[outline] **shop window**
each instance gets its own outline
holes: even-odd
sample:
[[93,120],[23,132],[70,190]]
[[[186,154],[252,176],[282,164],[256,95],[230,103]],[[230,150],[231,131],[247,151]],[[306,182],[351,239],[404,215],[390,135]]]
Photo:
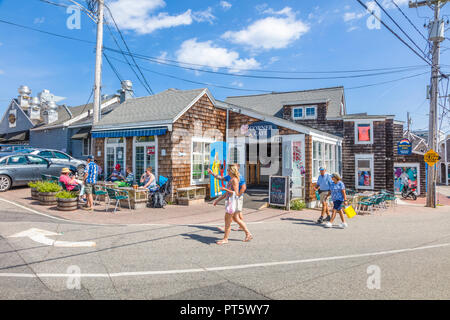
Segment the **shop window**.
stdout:
[[355,123],[355,144],[372,144],[373,142],[373,124],[371,123]]
[[361,154],[357,154],[355,157],[355,181],[356,189],[374,189],[374,159],[373,154],[369,154],[365,155]]
[[341,147],[336,145],[318,141],[313,141],[313,167],[312,165],[313,172],[312,176],[314,181],[317,179],[320,173],[319,170],[320,167],[325,167],[328,173],[332,174],[336,171],[340,171],[340,153],[336,152],[336,148],[340,148]]
[[293,117],[294,120],[301,119],[305,118],[304,117],[304,108],[302,107],[296,107],[292,109],[292,113]]
[[209,167],[210,161],[210,147],[211,141],[206,141],[202,139],[198,138],[193,138],[192,143],[191,168],[191,184],[207,184],[209,181],[209,175],[207,171]]
[[136,141],[137,143],[142,142],[154,142],[155,140],[155,136],[138,136],[140,137],[136,137]]

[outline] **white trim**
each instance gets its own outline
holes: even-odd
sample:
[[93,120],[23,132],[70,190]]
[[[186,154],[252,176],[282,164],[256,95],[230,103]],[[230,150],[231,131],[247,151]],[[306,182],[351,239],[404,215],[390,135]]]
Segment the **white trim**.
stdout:
[[[396,167],[410,167],[417,168],[417,185],[416,194],[419,195],[420,195],[420,183],[421,185],[420,176],[420,163],[409,163],[395,162],[394,165],[394,170],[395,170]],[[393,175],[396,172],[394,171]],[[394,181],[396,180],[393,177]]]
[[172,122],[174,123],[186,112],[202,97],[206,94],[215,108],[216,102],[215,100],[206,87],[189,105],[185,108],[174,118]]
[[92,129],[92,131],[100,131],[117,130],[121,130],[145,128],[150,128],[154,127],[167,126],[169,131],[173,130],[172,129],[172,121],[170,120],[156,120],[158,121],[153,121],[137,123],[129,123],[114,125],[97,126]]
[[[373,190],[374,188],[375,175],[374,170],[374,154],[355,154],[355,167],[354,171],[355,177],[355,189],[360,189]],[[358,179],[358,160],[370,160],[371,180],[371,185],[369,186],[359,186]]]
[[[318,106],[316,105],[312,105],[310,106],[305,106],[304,109],[304,118],[307,119],[317,119],[317,110]],[[309,108],[313,108],[314,110],[314,116],[308,116],[307,113],[307,109]]]
[[373,121],[371,122],[378,121],[384,121],[388,119],[394,119],[395,116],[384,116],[383,118],[379,118],[373,117],[375,118],[369,117],[363,117],[365,116],[358,118],[346,118],[346,116],[344,116],[343,119],[344,122],[362,121]]
[[109,143],[108,145],[107,141],[108,137],[106,137],[104,141],[104,166],[103,170],[105,179],[106,181],[107,178],[111,173],[107,171],[107,148],[109,147],[113,147],[114,149],[114,162],[116,159],[116,151],[117,153],[116,147],[123,147],[124,151],[123,158],[124,159],[123,164],[123,170],[126,170],[126,165],[127,167],[126,160],[126,141],[126,137],[122,137],[124,142],[120,143]]
[[[300,120],[305,118],[305,111],[304,107],[292,107],[291,109],[292,115],[292,119],[295,120]],[[300,117],[295,116],[295,110],[302,110],[302,116]]]
[[[148,146],[155,146],[155,178],[158,182],[158,177],[159,177],[158,173],[159,161],[158,140],[158,136],[154,136],[155,140],[152,142],[136,142],[136,136],[134,136],[133,139],[132,150],[133,154],[132,163],[133,172],[135,176],[135,182],[139,181],[140,177],[139,178],[136,174],[136,152],[135,148],[138,146],[143,146],[144,148]],[[146,157],[144,157],[144,171],[148,165],[146,162]],[[145,148],[144,151],[145,153]]]
[[[89,138],[83,138],[82,141],[82,156],[89,156],[91,154],[92,150],[91,147],[92,149],[92,143],[91,145],[92,140],[91,137],[87,137]],[[88,140],[88,146],[89,144],[88,150],[89,148],[88,152],[89,150],[88,154],[85,154],[84,151],[84,144],[85,140]]]
[[[358,121],[354,121],[354,144],[360,145],[365,144],[373,144],[374,142],[374,121],[370,120],[356,120]],[[370,126],[370,141],[358,141],[358,125],[362,125],[360,124],[369,124]]]
[[285,101],[281,101],[281,105],[284,106],[304,106],[308,105],[325,104],[329,102],[331,100],[329,99],[317,99],[313,100],[303,100]]
[[191,140],[190,159],[190,182],[191,186],[196,185],[210,184],[209,183],[209,179],[196,181],[197,180],[193,180],[192,175],[193,177],[193,143],[196,142],[210,143],[210,144],[215,142],[212,138],[206,137],[192,137]]

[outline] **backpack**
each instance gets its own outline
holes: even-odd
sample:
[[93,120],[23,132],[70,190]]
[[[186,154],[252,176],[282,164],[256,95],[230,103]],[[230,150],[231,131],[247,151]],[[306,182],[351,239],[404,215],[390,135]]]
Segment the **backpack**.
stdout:
[[151,196],[151,202],[150,207],[155,208],[164,208],[164,207],[166,204],[163,193],[162,193],[158,191]]

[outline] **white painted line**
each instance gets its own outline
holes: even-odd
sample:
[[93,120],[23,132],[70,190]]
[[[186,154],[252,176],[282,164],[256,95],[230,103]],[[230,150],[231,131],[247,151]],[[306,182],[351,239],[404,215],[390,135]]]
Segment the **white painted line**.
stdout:
[[111,273],[99,273],[95,274],[91,273],[82,273],[74,275],[73,273],[39,273],[35,274],[19,273],[0,273],[0,277],[31,278],[62,278],[69,277],[100,278],[119,277],[142,276],[147,276],[164,275],[192,273],[233,270],[275,266],[327,261],[359,258],[401,253],[432,249],[438,248],[449,247],[450,243],[441,244],[411,248],[392,250],[350,255],[325,257],[297,260],[249,264],[230,266],[189,269],[172,270],[150,271],[127,272]]
[[67,222],[71,222],[70,220],[59,218],[49,215],[45,214],[30,208],[24,206],[17,203],[0,197],[0,201],[3,201],[7,203],[11,204],[28,211],[41,216],[45,216],[45,217],[62,221]]
[[95,247],[96,243],[91,241],[77,242],[59,241],[48,238],[48,236],[59,236],[63,234],[57,233],[45,230],[34,228],[32,228],[25,231],[20,232],[13,235],[9,236],[9,238],[18,238],[27,237],[36,242],[50,246],[75,248],[82,247]]

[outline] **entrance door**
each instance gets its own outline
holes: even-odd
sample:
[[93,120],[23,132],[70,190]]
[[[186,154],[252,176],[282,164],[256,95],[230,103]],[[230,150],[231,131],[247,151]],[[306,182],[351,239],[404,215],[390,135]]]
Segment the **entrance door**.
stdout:
[[152,172],[158,180],[158,161],[157,157],[158,153],[157,146],[157,136],[149,136],[147,137],[134,137],[134,166],[133,170],[135,175],[136,182],[138,182],[140,178],[145,171],[147,167],[152,166]]
[[121,138],[106,138],[105,151],[106,158],[105,171],[105,180],[111,174],[117,164],[120,164],[122,173],[125,174],[125,164],[126,166],[125,157],[125,141],[123,137]]
[[227,164],[227,165],[237,163],[240,167],[239,171],[241,176],[245,177],[247,179],[246,175],[245,164],[246,155],[245,152],[245,137],[235,137],[231,139],[232,140],[228,143]]
[[293,184],[291,188],[293,198],[304,198],[304,188],[305,158],[304,135],[283,135],[282,138],[282,172],[283,176],[291,176]]

